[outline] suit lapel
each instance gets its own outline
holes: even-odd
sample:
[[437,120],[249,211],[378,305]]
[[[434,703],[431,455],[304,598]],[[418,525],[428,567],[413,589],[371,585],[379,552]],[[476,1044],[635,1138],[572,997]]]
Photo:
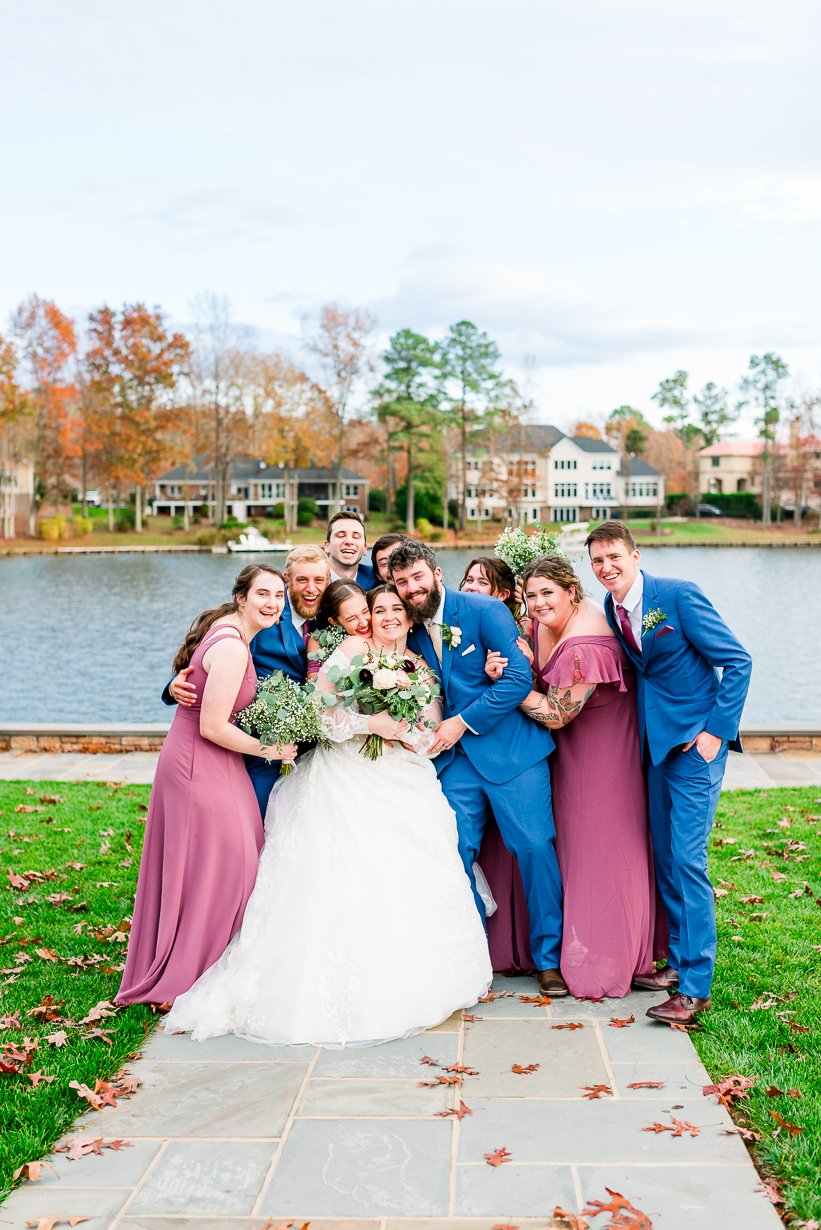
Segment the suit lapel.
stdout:
[[283,647],[290,661],[299,671],[303,671],[305,667],[305,647],[301,637],[294,626],[290,609],[287,604],[281,615],[280,625],[282,633]]
[[[650,610],[656,608],[659,604],[657,584],[655,578],[643,572],[644,584],[642,602],[642,629],[644,625],[644,619]],[[652,654],[654,645],[654,635],[651,631],[642,637],[641,647],[643,660],[647,662]]]
[[[452,628],[458,626],[459,616],[459,609],[457,597],[447,587],[443,615],[443,623],[448,625]],[[449,646],[443,633],[442,644],[442,675],[443,687],[447,690],[453,658],[455,650]]]
[[619,618],[615,608],[615,604],[612,595],[608,592],[604,601],[605,614],[609,624],[616,635],[620,645],[631,661],[637,664],[641,661],[642,654],[637,654],[631,646],[626,642]]
[[420,624],[414,627],[409,636],[409,642],[410,648],[421,655],[434,672],[438,680],[442,684],[442,673],[431,638],[425,626]]

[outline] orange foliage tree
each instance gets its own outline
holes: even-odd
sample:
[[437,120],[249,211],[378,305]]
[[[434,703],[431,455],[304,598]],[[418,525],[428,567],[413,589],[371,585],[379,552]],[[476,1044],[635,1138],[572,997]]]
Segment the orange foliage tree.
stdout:
[[33,295],[13,313],[13,329],[20,342],[32,379],[31,402],[31,450],[35,473],[35,492],[29,514],[29,532],[34,534],[36,511],[39,499],[59,504],[72,486],[67,468],[79,456],[78,439],[77,388],[73,378],[73,365],[77,348],[76,334],[73,322],[51,301]]
[[135,493],[135,530],[142,532],[144,486],[166,467],[172,455],[168,435],[174,420],[174,391],[181,376],[188,370],[191,346],[181,333],[168,331],[160,308],[151,311],[143,304],[126,305],[118,312],[104,305],[89,316],[90,345],[85,359],[96,399],[95,429],[101,442],[102,471],[108,483],[110,504],[115,492],[132,486]]

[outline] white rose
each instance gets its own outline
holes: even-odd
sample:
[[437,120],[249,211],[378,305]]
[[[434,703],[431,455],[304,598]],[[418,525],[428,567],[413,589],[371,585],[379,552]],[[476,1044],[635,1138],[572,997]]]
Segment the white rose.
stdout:
[[373,676],[373,686],[378,690],[388,690],[396,686],[396,672],[385,668],[381,668],[376,671]]
[[461,642],[462,638],[462,630],[457,627],[451,627],[451,644],[453,648],[457,648]]

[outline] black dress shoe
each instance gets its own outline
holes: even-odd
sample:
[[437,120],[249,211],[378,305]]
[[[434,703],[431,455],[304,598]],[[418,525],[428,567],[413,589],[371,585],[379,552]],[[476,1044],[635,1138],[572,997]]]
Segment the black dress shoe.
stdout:
[[568,988],[559,970],[554,968],[550,968],[538,972],[537,976],[542,993],[553,998],[562,998],[568,995]]
[[711,998],[696,998],[676,992],[664,1003],[647,1009],[646,1016],[664,1023],[673,1024],[689,1025],[695,1022],[696,1014],[709,1010],[711,1006]]
[[649,974],[643,975],[634,975],[632,981],[632,989],[637,990],[662,991],[677,987],[679,980],[678,971],[668,966]]

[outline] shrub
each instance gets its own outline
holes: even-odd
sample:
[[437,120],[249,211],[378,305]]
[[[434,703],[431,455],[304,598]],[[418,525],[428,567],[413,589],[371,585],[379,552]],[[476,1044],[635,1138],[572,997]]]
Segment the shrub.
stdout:
[[130,532],[135,529],[136,521],[136,511],[132,508],[122,508],[117,511],[116,520],[116,530],[119,532]]
[[172,517],[171,526],[172,530],[185,530],[185,518],[181,515],[176,515]]
[[421,535],[423,539],[429,540],[433,529],[433,528],[429,520],[425,517],[418,517],[415,526],[417,533]]
[[373,487],[369,489],[368,498],[368,512],[385,512],[387,508],[387,493],[383,488],[377,487]]
[[219,532],[215,529],[209,529],[199,532],[195,539],[196,545],[203,546],[213,546],[219,541],[220,537]]
[[84,517],[79,515],[72,516],[72,525],[73,533],[78,536],[82,536],[90,534],[93,528],[92,518],[88,517]]
[[693,503],[689,495],[684,492],[669,492],[666,497],[665,505],[667,510],[671,515],[682,516],[688,516],[693,514],[694,510]]
[[703,494],[701,498],[702,502],[711,504],[720,509],[726,516],[756,520],[760,519],[762,515],[762,507],[754,492],[736,492],[734,493],[711,493]]
[[305,497],[299,499],[297,510],[297,522],[299,526],[310,526],[314,520],[318,517],[319,511],[316,501],[309,498]]
[[230,515],[217,527],[221,530],[230,529],[228,530],[233,530],[240,526],[241,523],[238,520],[234,515]]
[[38,531],[39,537],[45,541],[53,542],[58,541],[64,536],[65,530],[65,518],[60,516],[54,516],[41,518],[38,523]]

